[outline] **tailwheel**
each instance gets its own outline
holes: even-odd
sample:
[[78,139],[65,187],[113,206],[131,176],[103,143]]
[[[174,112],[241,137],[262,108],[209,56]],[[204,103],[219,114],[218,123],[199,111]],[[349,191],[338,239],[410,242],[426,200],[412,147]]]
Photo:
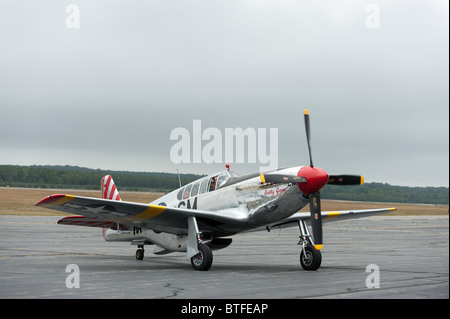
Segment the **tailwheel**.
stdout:
[[312,245],[306,245],[302,250],[300,254],[300,263],[304,270],[316,270],[320,267],[322,259],[321,252],[313,247]]
[[204,244],[198,244],[198,249],[199,253],[191,258],[191,262],[192,266],[195,270],[202,270],[204,271],[209,270],[212,264],[213,260],[213,256],[212,251],[210,247]]
[[144,249],[142,248],[140,248],[136,250],[136,255],[135,255],[137,260],[143,260],[144,256]]

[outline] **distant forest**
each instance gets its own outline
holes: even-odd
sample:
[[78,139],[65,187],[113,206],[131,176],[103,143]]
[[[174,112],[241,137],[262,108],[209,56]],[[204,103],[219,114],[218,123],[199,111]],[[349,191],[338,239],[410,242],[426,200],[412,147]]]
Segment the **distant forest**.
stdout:
[[[100,181],[103,176],[108,174],[112,176],[119,190],[134,191],[148,191],[169,192],[179,187],[178,175],[173,173],[113,171],[97,170],[73,166],[30,166],[0,165],[0,187],[58,188],[83,189],[100,189]],[[321,192],[322,198],[327,199],[378,202],[411,203],[434,204],[449,205],[449,187],[412,187],[396,186],[380,183],[367,183],[361,186],[340,186],[328,185]],[[183,185],[202,177],[202,175],[188,174],[179,174]]]
[[[169,173],[159,173],[139,172],[98,170],[73,166],[26,166],[0,165],[0,187],[8,186],[13,187],[48,188],[79,189],[100,189],[101,178],[106,175],[111,175],[119,190],[134,191],[145,191],[168,192],[179,187],[178,175]],[[187,174],[180,174],[180,178],[183,185],[202,177],[201,175]]]

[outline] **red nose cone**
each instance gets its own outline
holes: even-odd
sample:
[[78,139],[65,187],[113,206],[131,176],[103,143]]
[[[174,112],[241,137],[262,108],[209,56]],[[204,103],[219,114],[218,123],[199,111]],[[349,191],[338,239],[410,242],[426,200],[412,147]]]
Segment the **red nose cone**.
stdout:
[[315,167],[310,167],[306,166],[299,169],[298,176],[306,177],[307,183],[298,183],[300,189],[305,195],[309,195],[322,189],[327,183],[329,178],[327,172],[319,168]]

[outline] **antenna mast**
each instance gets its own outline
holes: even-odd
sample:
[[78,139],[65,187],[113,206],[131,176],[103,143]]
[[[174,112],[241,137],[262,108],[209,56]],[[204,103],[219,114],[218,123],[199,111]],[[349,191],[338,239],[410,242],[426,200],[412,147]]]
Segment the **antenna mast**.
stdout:
[[177,171],[179,183],[180,189],[182,186],[180,176],[179,171],[180,170],[176,169]]

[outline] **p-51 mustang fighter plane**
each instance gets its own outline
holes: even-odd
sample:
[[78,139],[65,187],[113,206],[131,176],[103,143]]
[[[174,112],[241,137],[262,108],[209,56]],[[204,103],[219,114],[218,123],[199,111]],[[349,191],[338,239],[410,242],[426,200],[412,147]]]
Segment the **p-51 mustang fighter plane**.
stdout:
[[[107,175],[101,181],[102,199],[68,195],[52,195],[45,198],[35,205],[77,215],[62,218],[57,224],[98,227],[103,228],[103,238],[108,241],[130,241],[132,245],[137,245],[136,259],[143,260],[145,245],[155,245],[154,253],[159,255],[174,252],[186,252],[194,270],[207,270],[211,267],[213,259],[212,250],[224,249],[232,243],[230,236],[242,232],[298,225],[300,233],[300,264],[306,270],[316,270],[321,266],[322,230],[322,223],[326,222],[363,217],[396,210],[392,208],[346,211],[321,212],[320,190],[327,184],[338,185],[358,185],[364,182],[363,176],[353,175],[330,175],[322,169],[313,166],[311,148],[309,113],[305,110],[304,115],[310,162],[310,166],[300,166],[280,169],[262,174],[258,173],[240,176],[229,170],[210,175],[190,183],[168,194],[149,204],[122,201],[111,176]],[[309,203],[311,212],[298,212]],[[307,223],[311,225],[313,237],[310,233]]]

